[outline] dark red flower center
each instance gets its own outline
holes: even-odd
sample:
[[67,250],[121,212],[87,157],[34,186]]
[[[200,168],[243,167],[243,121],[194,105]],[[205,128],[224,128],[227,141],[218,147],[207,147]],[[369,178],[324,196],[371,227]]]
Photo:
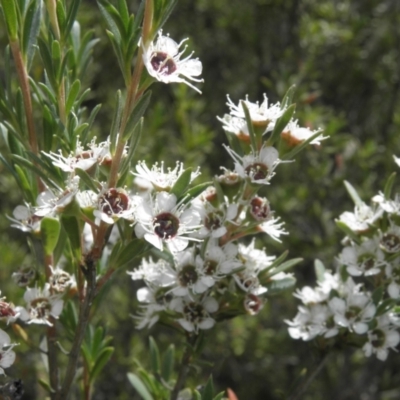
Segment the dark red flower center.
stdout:
[[263,220],[267,219],[270,213],[270,209],[268,201],[259,197],[256,197],[251,200],[250,205],[251,206],[250,211],[253,217],[257,220]]
[[127,209],[128,207],[129,199],[125,192],[114,188],[108,190],[105,194],[100,197],[99,202],[100,208],[105,214],[110,215],[117,214]]
[[245,170],[248,176],[254,180],[261,180],[265,179],[268,175],[268,168],[265,164],[259,163],[254,163],[245,168]]
[[160,238],[165,239],[169,239],[175,237],[178,232],[179,226],[179,220],[173,214],[165,212],[160,214],[155,217],[153,221],[154,231]]
[[178,279],[181,286],[186,287],[190,285],[193,285],[198,279],[198,274],[194,266],[190,265],[186,265],[182,269],[178,274]]
[[169,57],[167,53],[161,52],[154,52],[152,55],[150,62],[154,70],[164,75],[169,75],[175,72],[177,68],[175,61],[170,57]]

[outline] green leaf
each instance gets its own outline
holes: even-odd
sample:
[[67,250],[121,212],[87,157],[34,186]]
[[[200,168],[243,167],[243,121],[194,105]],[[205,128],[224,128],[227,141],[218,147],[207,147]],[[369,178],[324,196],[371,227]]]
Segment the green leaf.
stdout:
[[210,182],[205,182],[201,184],[195,186],[189,189],[182,197],[184,197],[184,201],[182,202],[186,203],[192,199],[196,197],[202,193],[205,189],[213,184],[213,182],[208,181]]
[[107,363],[111,357],[114,351],[114,347],[106,347],[101,350],[101,351],[97,356],[95,363],[90,372],[90,377],[89,379],[92,384],[94,380],[95,380]]
[[31,185],[26,175],[24,170],[19,167],[18,165],[14,165],[15,170],[19,177],[19,181],[21,188],[25,194],[25,195],[32,204],[35,202],[35,197],[31,194],[33,193]]
[[76,167],[75,172],[86,185],[88,188],[96,193],[98,193],[100,189],[100,185],[96,183],[96,181],[91,177],[89,175],[86,171]]
[[161,365],[160,359],[160,355],[158,347],[153,337],[149,337],[150,347],[150,354],[151,366],[153,373],[158,374],[160,373],[160,363]]
[[116,145],[117,137],[117,135],[119,131],[121,120],[122,113],[123,109],[123,105],[121,99],[121,92],[119,89],[116,94],[116,103],[115,110],[111,126],[110,133],[110,141],[111,145],[110,150],[111,154],[114,154]]
[[279,294],[283,291],[291,288],[295,285],[296,281],[297,280],[293,277],[289,277],[279,280],[273,280],[265,285],[268,290],[267,295],[274,295]]
[[221,400],[226,397],[223,396],[225,396],[225,392],[223,391],[221,392],[215,396],[213,400]]
[[57,1],[56,4],[56,11],[58,23],[61,33],[62,35],[63,33],[65,28],[66,20],[66,14],[65,5],[64,7],[65,2],[61,1]]
[[[390,310],[395,307],[396,303],[396,300],[391,298],[387,298],[381,302],[377,308],[376,315],[377,316],[379,316],[383,314],[388,312]],[[397,313],[400,311],[392,310],[396,313]]]
[[294,94],[296,89],[296,85],[292,85],[287,91],[283,98],[282,102],[281,103],[281,109],[284,109],[288,107],[292,102]]
[[290,251],[286,250],[280,256],[274,260],[272,264],[266,268],[266,271],[270,270],[277,267],[279,265],[286,259]]
[[194,400],[202,400],[202,398],[200,392],[198,390],[194,390],[193,392]]
[[287,261],[283,263],[276,268],[272,269],[268,269],[266,276],[262,274],[262,278],[270,278],[273,276],[292,268],[296,265],[303,261],[303,259],[301,258],[296,258]]
[[360,244],[361,240],[360,239],[355,232],[350,229],[343,221],[335,220],[335,222],[336,226],[340,229],[351,239],[355,242],[355,243]]
[[80,0],[72,0],[72,4],[70,6],[68,10],[66,19],[64,27],[63,36],[65,38],[68,36],[72,28],[75,21],[77,12],[80,4]]
[[40,27],[42,10],[41,9],[42,2],[37,0],[32,0],[29,5],[26,13],[23,27],[22,42],[22,53],[30,66],[34,53],[34,46],[36,42]]
[[213,400],[214,389],[213,384],[212,376],[210,376],[205,386],[202,391],[202,400]]
[[171,187],[170,193],[175,195],[178,200],[180,199],[182,195],[188,187],[190,183],[191,180],[192,170],[190,167],[183,172],[177,180],[172,188]]
[[63,255],[66,248],[67,242],[67,235],[65,229],[61,228],[59,238],[56,246],[53,252],[53,256],[55,265],[57,265],[57,264],[61,257]]
[[326,269],[325,268],[324,264],[318,259],[317,258],[314,262],[314,268],[317,280],[317,282],[321,283],[325,280],[325,276],[324,274]]
[[66,107],[65,112],[66,110],[66,114],[69,114],[79,93],[81,86],[79,79],[75,80],[70,89],[67,98],[66,103]]
[[152,396],[142,381],[136,374],[132,373],[128,373],[127,375],[129,380],[132,385],[143,399],[146,400],[154,400]]
[[18,37],[18,19],[15,0],[1,0],[1,4],[3,11],[4,16],[6,23],[8,35],[11,41],[16,41]]
[[345,187],[356,206],[362,206],[364,203],[359,196],[357,192],[353,186],[347,181],[345,179],[344,183]]
[[110,30],[116,39],[119,45],[121,41],[121,32],[124,32],[125,28],[117,9],[105,0],[101,0],[97,2],[100,11],[102,15]]
[[41,235],[44,251],[47,256],[51,256],[55,248],[58,241],[59,236],[60,232],[60,223],[57,218],[48,217],[44,217],[41,221]]
[[383,297],[384,291],[384,290],[383,286],[379,286],[381,287],[377,287],[373,292],[371,297],[374,304],[376,306],[380,303]]
[[156,22],[158,23],[154,23],[153,31],[155,32],[162,28],[165,23],[169,17],[172,12],[174,8],[177,3],[177,0],[171,0],[162,12],[161,14],[161,18]]
[[150,247],[147,243],[140,239],[135,239],[130,242],[121,248],[121,250],[116,259],[116,263],[115,268],[121,267],[130,262],[136,258],[141,256],[148,251]]
[[270,137],[267,142],[271,147],[276,141],[277,141],[278,137],[289,122],[293,115],[295,110],[296,105],[294,104],[293,104],[287,108],[284,112],[282,116],[277,120],[274,128]]
[[139,121],[142,117],[146,110],[149,104],[151,96],[151,91],[147,91],[139,100],[135,105],[133,109],[127,122],[127,124],[123,133],[123,139],[128,140],[134,129]]
[[386,200],[390,199],[393,186],[396,176],[397,175],[396,172],[393,172],[388,179],[385,185],[384,190],[384,196]]
[[61,215],[61,221],[62,225],[69,239],[72,251],[76,260],[81,260],[81,231],[78,220],[75,216],[69,216]]
[[175,349],[175,345],[171,344],[164,355],[162,361],[161,371],[161,375],[166,382],[170,380],[173,369],[174,363]]

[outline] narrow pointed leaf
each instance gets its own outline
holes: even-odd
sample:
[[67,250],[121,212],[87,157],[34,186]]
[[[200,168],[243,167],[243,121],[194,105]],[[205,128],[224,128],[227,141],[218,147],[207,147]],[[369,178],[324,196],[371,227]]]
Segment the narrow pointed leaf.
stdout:
[[395,173],[397,172],[393,172],[388,179],[385,185],[384,190],[384,196],[386,200],[390,199],[394,182],[397,174]]
[[144,114],[149,104],[151,96],[151,91],[149,91],[144,94],[136,104],[133,109],[129,118],[124,133],[123,131],[123,136],[124,140],[128,140],[134,129],[137,124]]
[[44,251],[47,256],[51,256],[55,248],[58,241],[59,236],[60,232],[60,223],[57,218],[45,217],[41,221],[41,235]]
[[318,259],[317,258],[314,262],[314,268],[317,280],[317,282],[322,283],[325,279],[325,269],[326,271],[324,264]]
[[166,382],[170,380],[173,369],[174,363],[175,348],[173,344],[171,344],[164,355],[162,360],[161,371],[161,375]]
[[152,396],[142,381],[136,374],[132,373],[128,373],[127,375],[129,380],[132,385],[143,399],[144,400],[154,400]]
[[160,366],[161,362],[160,359],[160,355],[158,347],[153,337],[149,337],[150,347],[150,354],[151,366],[153,373],[158,374],[160,373]]
[[272,146],[278,139],[278,137],[289,122],[293,115],[295,110],[296,105],[292,104],[285,110],[283,114],[276,122],[275,126],[269,139],[268,140],[268,145]]
[[251,144],[253,151],[257,151],[258,150],[256,134],[255,133],[254,128],[249,111],[245,101],[241,101],[241,105],[243,109],[245,116],[250,138]]
[[189,168],[182,173],[175,183],[170,192],[170,193],[175,195],[177,197],[178,201],[182,195],[188,187],[190,183],[191,179],[192,170],[193,169]]
[[362,206],[364,203],[353,186],[347,181],[345,179],[344,183],[345,187],[356,206]]

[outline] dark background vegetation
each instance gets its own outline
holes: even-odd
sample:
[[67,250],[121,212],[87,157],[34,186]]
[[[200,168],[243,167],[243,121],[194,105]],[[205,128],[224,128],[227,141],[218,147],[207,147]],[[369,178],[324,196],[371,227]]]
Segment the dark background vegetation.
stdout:
[[[189,46],[204,64],[202,96],[183,85],[154,85],[151,106],[147,113],[144,137],[137,157],[152,162],[163,159],[170,166],[178,159],[193,167],[201,166],[204,180],[219,172],[219,166],[233,167],[222,145],[226,140],[217,116],[227,112],[226,93],[236,103],[247,94],[251,101],[261,101],[265,92],[272,103],[280,100],[291,85],[296,84],[297,117],[300,123],[313,128],[322,127],[330,139],[317,148],[311,146],[298,156],[295,163],[280,165],[270,187],[264,191],[273,209],[285,222],[290,235],[280,244],[261,237],[260,242],[270,254],[279,254],[288,248],[292,257],[303,257],[305,261],[294,269],[299,285],[314,284],[313,261],[316,257],[332,269],[342,236],[335,226],[334,219],[353,206],[343,186],[343,180],[349,180],[365,201],[382,188],[390,173],[396,168],[391,155],[400,153],[400,2],[395,0],[181,0],[164,28],[177,41],[189,36]],[[304,367],[311,371],[318,363],[319,356],[314,344],[291,340],[283,320],[294,318],[297,302],[290,293],[270,299],[258,316],[239,318],[219,325],[208,335],[200,376],[189,375],[191,384],[204,383],[212,373],[217,389],[233,388],[239,399],[272,400],[285,398],[296,385]],[[135,359],[148,367],[148,332],[137,332],[130,316],[137,308],[134,284],[122,270],[108,287],[98,320],[114,338],[115,354],[96,385],[94,399],[137,399],[126,378],[126,373],[136,369]],[[303,397],[308,400],[400,399],[400,356],[392,352],[385,364],[373,358],[366,360],[360,350],[344,349],[331,354],[325,367]],[[94,51],[94,63],[86,76],[93,92],[87,103],[88,109],[100,102],[103,106],[97,120],[96,135],[105,139],[112,116],[115,91],[124,86],[95,1],[83,0],[78,17],[83,29],[92,29],[101,40]],[[20,193],[4,170],[0,167],[0,203],[2,207],[0,253],[1,292],[19,304],[22,293],[8,280],[12,271],[30,262],[24,239],[20,233],[9,229],[9,221],[5,218],[20,201]],[[32,355],[28,361],[21,346],[16,351],[20,355],[8,374],[25,380],[27,399],[40,398],[32,365],[40,361]],[[173,342],[181,352],[183,339],[167,329],[155,327],[151,331],[163,350]],[[0,25],[0,41],[5,46],[4,27]],[[136,2],[132,2],[131,10],[135,12]]]

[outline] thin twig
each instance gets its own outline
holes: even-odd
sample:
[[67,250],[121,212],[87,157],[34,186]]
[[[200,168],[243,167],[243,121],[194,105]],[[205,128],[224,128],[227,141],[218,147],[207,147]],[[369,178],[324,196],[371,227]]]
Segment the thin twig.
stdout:
[[87,283],[85,296],[83,300],[80,304],[79,315],[77,329],[70,353],[69,354],[69,359],[62,387],[57,400],[66,400],[68,397],[69,391],[75,375],[82,343],[89,321],[90,310],[95,296],[96,284],[96,264],[93,260],[90,253],[86,258],[85,266],[82,266],[82,271],[85,276]]
[[185,383],[192,359],[192,357],[194,350],[194,346],[198,337],[197,335],[188,336],[187,341],[186,348],[182,357],[180,368],[177,380],[171,394],[170,400],[177,400],[180,391]]
[[305,393],[312,382],[317,376],[321,371],[325,365],[327,361],[328,357],[330,353],[328,352],[324,354],[324,355],[320,360],[313,372],[310,374],[308,378],[304,381],[295,389],[293,394],[289,396],[287,400],[299,400]]

